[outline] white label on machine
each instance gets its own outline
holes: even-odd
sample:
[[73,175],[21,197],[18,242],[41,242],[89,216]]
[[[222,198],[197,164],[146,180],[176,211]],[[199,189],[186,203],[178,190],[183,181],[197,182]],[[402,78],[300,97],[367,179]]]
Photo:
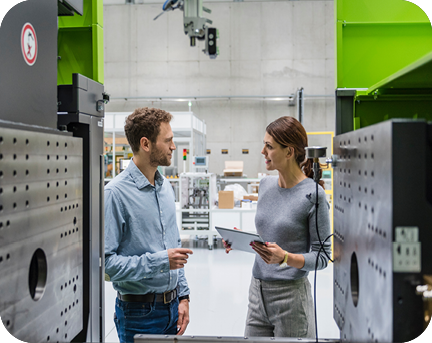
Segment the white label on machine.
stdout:
[[419,231],[418,227],[396,227],[395,234],[395,241],[398,242],[418,242],[419,236]]
[[393,272],[421,272],[421,242],[419,242],[419,231],[418,227],[396,227],[395,232],[395,242],[393,242]]

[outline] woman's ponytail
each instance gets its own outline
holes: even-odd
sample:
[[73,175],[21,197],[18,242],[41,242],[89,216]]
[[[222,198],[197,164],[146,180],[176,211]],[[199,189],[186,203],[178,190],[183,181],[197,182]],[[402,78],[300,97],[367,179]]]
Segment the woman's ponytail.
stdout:
[[[307,159],[302,163],[301,162],[300,167],[306,176],[313,179],[314,174],[313,169],[313,160],[311,159]],[[322,170],[320,167],[319,172],[319,177],[320,179],[318,183],[324,189],[325,189],[324,185],[324,181],[320,178],[322,178]]]

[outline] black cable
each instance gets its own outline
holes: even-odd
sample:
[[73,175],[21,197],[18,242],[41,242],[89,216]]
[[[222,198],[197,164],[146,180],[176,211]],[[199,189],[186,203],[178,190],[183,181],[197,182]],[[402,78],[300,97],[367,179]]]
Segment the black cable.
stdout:
[[318,264],[318,260],[320,255],[321,250],[323,251],[329,260],[329,261],[334,262],[334,261],[327,253],[324,247],[324,243],[334,234],[330,234],[323,242],[320,237],[318,226],[318,209],[319,205],[318,198],[318,183],[316,180],[316,193],[315,214],[316,230],[318,238],[320,245],[320,247],[317,254],[315,266],[314,283],[314,309],[315,325],[316,343],[318,343],[318,328],[317,321],[316,300],[316,280]]
[[[318,343],[318,330],[317,319],[316,300],[316,282],[318,263],[319,255],[322,249],[323,249],[323,245],[330,237],[334,235],[335,234],[330,234],[322,243],[318,252],[315,265],[314,284],[314,309],[315,323],[316,343]],[[329,260],[332,261],[333,263],[333,260]]]
[[[318,227],[318,209],[319,205],[318,200],[318,182],[316,182],[316,201],[315,205],[316,211],[315,215],[316,223],[316,230],[319,242],[320,242],[320,249],[322,249],[329,260],[329,261],[334,262],[331,258],[327,253],[323,246],[323,242],[321,240]],[[319,255],[320,254],[316,255],[319,256]]]

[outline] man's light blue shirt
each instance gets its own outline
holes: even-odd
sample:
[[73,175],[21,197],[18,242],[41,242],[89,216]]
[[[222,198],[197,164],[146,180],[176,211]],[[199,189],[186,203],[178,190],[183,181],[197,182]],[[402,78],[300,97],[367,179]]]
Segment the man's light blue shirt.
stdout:
[[157,171],[155,175],[155,183],[154,187],[131,160],[128,167],[120,174],[105,186],[105,272],[113,283],[113,288],[122,294],[135,294],[162,293],[173,289],[179,286],[179,297],[190,293],[183,269],[170,270],[167,249],[182,247],[176,220],[175,198],[172,187],[168,181]]

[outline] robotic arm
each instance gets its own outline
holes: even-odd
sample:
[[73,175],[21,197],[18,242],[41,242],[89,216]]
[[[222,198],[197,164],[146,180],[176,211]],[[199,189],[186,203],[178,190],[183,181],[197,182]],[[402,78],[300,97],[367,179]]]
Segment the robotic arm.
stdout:
[[203,0],[166,0],[162,7],[163,11],[156,17],[153,19],[155,20],[165,12],[171,11],[177,9],[182,10],[184,15],[184,33],[190,37],[190,46],[196,46],[196,39],[201,40],[205,40],[205,49],[202,51],[212,59],[215,59],[218,54],[217,42],[218,34],[218,29],[208,27],[207,24],[212,24],[212,21],[206,18],[202,17],[203,12],[211,13],[211,10],[203,6]]

